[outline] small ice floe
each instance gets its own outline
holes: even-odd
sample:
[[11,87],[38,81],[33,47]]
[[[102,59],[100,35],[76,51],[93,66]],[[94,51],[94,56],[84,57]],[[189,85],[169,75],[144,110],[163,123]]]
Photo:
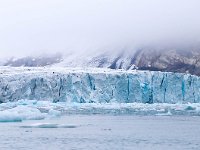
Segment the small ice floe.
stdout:
[[193,106],[189,105],[187,106],[186,106],[185,110],[188,111],[193,111],[197,109]]
[[48,113],[49,116],[52,117],[60,117],[61,116],[61,112],[57,110],[51,109],[50,109]]
[[79,126],[73,125],[60,124],[50,123],[35,123],[35,124],[20,126],[23,128],[76,128]]
[[40,112],[37,108],[34,108],[26,106],[18,106],[10,109],[8,109],[1,111],[0,112],[0,122],[21,122],[23,120],[40,120],[45,118],[46,116],[45,114]]
[[172,114],[170,110],[169,110],[165,113],[159,113],[155,115],[157,116],[172,116]]

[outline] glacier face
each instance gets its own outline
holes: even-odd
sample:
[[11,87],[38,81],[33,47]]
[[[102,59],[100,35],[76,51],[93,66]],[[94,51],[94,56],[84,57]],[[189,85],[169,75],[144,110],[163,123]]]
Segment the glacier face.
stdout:
[[87,69],[83,70],[79,69],[61,68],[22,68],[2,67],[0,70],[0,102],[4,102],[15,101],[23,99],[38,100],[56,102],[67,102],[90,103],[109,103],[113,102],[120,103],[131,103],[135,102],[150,103],[179,103],[177,102],[185,103],[189,102],[193,103],[200,102],[200,79],[199,77],[187,74],[158,72],[142,71],[126,71],[120,70],[98,69]]

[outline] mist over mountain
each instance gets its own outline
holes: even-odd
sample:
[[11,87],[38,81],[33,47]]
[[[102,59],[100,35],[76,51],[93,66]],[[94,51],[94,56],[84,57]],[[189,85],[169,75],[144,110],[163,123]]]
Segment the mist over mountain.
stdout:
[[138,69],[167,71],[188,73],[200,75],[199,67],[200,29],[199,8],[200,4],[200,0],[154,0],[150,1],[142,0],[84,0],[86,1],[78,0],[71,1],[61,0],[44,0],[40,2],[32,0],[28,1],[22,0],[17,1],[13,0],[9,1],[0,1],[0,8],[0,65],[5,66],[27,66],[31,67],[46,66],[81,67],[102,67],[116,69]]
[[46,66],[63,67],[84,67],[82,68],[91,67],[105,68],[130,70],[132,69],[145,70],[158,71],[173,72],[188,73],[198,75],[200,75],[200,49],[195,48],[179,49],[164,49],[152,48],[146,48],[135,50],[130,51],[126,51],[122,50],[123,51],[115,53],[103,52],[97,54],[93,53],[89,55],[87,54],[82,54],[72,53],[67,55],[65,54],[58,54],[46,56],[45,55],[36,57],[31,57],[31,56],[19,58],[15,58],[9,59],[0,65],[7,66],[11,66],[18,67],[22,66],[29,67],[42,67]]
[[161,0],[154,0],[150,1],[142,0],[84,0],[86,1],[78,0],[71,1],[65,0],[44,0],[39,2],[34,0],[27,1],[23,0],[12,0],[8,1],[0,1],[0,18],[1,22],[0,27],[0,58],[11,57],[17,57],[32,56],[39,53],[53,53],[60,52],[66,54],[71,52],[79,54],[80,53],[87,53],[88,55],[94,51],[99,53],[103,50],[110,51],[115,51],[124,49],[132,51],[132,48],[137,50],[146,46],[153,45],[159,46],[159,47],[175,45],[191,45],[200,42],[200,21],[199,17],[200,11],[199,7],[200,5],[200,0]]
[[55,55],[50,55],[44,56],[46,55],[36,56],[30,56],[19,58],[11,58],[7,60],[3,61],[1,65],[5,66],[20,67],[35,67],[50,66],[50,65],[58,63],[62,61],[62,55],[60,54],[53,54]]

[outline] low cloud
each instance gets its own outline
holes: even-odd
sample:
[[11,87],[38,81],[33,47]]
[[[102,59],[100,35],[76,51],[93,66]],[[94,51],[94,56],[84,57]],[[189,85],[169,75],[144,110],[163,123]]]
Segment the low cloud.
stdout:
[[37,55],[44,53],[48,54],[57,52],[68,53],[71,51],[77,53],[83,52],[106,51],[126,50],[127,49],[131,50],[144,46],[183,46],[198,45],[200,42],[200,21],[199,17],[200,11],[199,7],[200,5],[200,0],[154,0],[150,1],[142,0],[74,0],[45,0],[41,1],[37,0],[9,0],[9,1],[0,1],[0,57],[31,55]]

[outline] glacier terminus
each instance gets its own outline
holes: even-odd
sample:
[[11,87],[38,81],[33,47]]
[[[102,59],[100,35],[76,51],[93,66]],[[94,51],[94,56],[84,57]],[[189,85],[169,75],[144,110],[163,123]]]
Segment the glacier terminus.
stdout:
[[136,102],[145,103],[189,103],[196,103],[200,102],[200,78],[197,76],[189,74],[153,71],[144,71],[132,70],[128,71],[120,70],[86,68],[88,69],[56,68],[44,68],[0,67],[0,103],[16,101],[23,99],[56,102],[62,102],[93,103],[132,103]]

